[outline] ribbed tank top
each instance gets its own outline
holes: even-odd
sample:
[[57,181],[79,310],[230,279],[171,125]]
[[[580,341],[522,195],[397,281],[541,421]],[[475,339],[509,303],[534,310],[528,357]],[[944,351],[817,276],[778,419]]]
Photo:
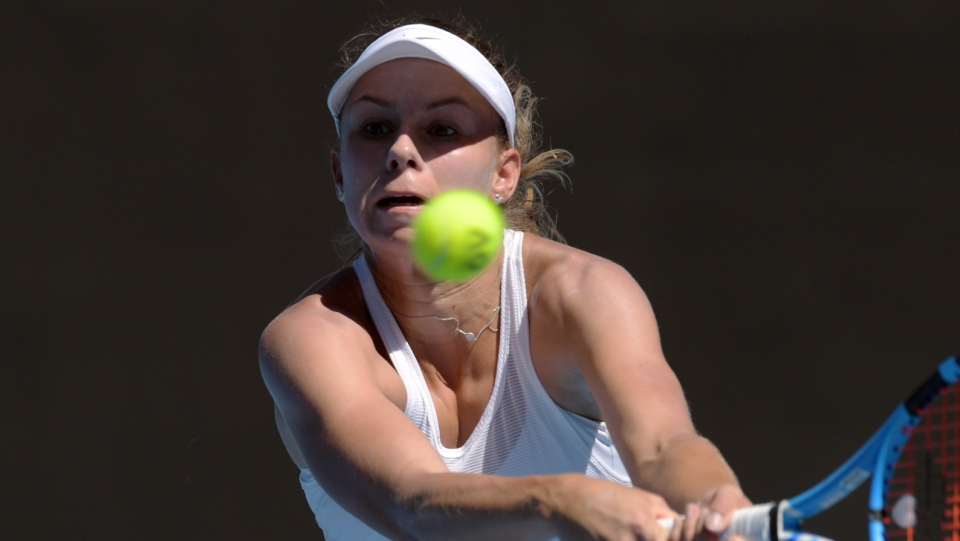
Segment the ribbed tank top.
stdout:
[[[368,266],[362,256],[352,265],[360,281],[367,306],[393,365],[403,381],[407,396],[405,414],[429,440],[452,472],[479,473],[512,476],[579,473],[629,486],[631,481],[615,447],[605,423],[594,421],[564,410],[553,401],[541,384],[533,365],[530,353],[527,296],[522,257],[523,232],[507,230],[505,234],[502,280],[498,355],[494,387],[484,413],[467,441],[460,448],[446,448],[441,442],[435,406],[419,365],[390,310],[382,298]],[[308,469],[302,467],[300,480],[311,508],[328,541],[382,540],[386,539],[350,514],[329,497]]]

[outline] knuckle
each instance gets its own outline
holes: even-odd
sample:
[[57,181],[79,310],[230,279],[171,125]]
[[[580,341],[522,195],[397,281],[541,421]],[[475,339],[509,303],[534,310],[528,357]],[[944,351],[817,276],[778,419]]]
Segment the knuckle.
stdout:
[[656,504],[657,505],[666,505],[666,500],[661,496],[657,494],[652,494],[651,497],[652,503]]
[[649,517],[643,510],[639,509],[632,509],[629,514],[627,518],[630,525],[635,528],[638,527],[643,527],[647,525],[649,521]]

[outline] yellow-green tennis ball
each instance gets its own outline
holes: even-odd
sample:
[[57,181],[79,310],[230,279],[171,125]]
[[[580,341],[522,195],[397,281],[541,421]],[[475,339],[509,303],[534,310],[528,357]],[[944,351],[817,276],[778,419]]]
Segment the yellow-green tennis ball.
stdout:
[[475,276],[487,267],[500,249],[503,240],[504,220],[500,207],[483,194],[468,190],[456,190],[443,193],[427,202],[426,207],[417,217],[413,224],[414,235],[412,245],[414,258],[423,273],[435,281],[464,282]]

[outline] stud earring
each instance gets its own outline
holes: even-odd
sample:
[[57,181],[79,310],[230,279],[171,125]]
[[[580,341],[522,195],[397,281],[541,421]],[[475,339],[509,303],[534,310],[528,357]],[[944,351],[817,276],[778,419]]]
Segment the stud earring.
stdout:
[[335,186],[336,191],[336,195],[337,199],[341,202],[345,202],[345,195],[342,187],[338,185]]
[[494,202],[499,205],[503,203],[503,198],[499,193],[494,195]]

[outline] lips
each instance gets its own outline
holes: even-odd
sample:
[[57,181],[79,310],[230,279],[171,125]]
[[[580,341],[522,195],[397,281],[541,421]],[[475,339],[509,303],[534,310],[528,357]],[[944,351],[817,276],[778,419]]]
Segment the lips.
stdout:
[[418,196],[406,194],[401,195],[389,195],[385,197],[377,202],[378,207],[392,208],[397,207],[406,207],[419,206],[424,204],[424,199]]

